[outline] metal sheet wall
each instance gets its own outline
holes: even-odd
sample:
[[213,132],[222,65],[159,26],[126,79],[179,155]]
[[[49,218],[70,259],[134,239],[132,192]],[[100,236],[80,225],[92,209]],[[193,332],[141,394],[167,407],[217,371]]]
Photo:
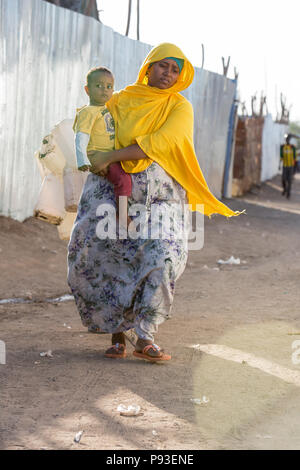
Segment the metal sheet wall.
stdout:
[[271,114],[265,117],[262,140],[262,158],[261,177],[261,181],[265,181],[275,176],[278,172],[280,157],[280,145],[284,143],[284,136],[288,131],[288,125],[273,122]]
[[[41,140],[53,127],[60,120],[73,117],[76,108],[86,103],[86,97],[83,86],[87,70],[100,63],[112,69],[116,77],[116,90],[121,88],[135,81],[140,66],[151,46],[125,37],[117,33],[93,19],[40,0],[0,0],[0,20],[1,24],[0,47],[0,214],[22,221],[33,214],[41,183],[39,172],[33,157],[35,150],[40,147]],[[234,84],[223,76],[196,68],[195,79],[192,85],[184,94],[193,104],[195,115],[195,148],[201,167],[210,187],[217,197],[221,197],[229,116],[234,96]]]
[[[209,186],[216,197],[220,198],[222,194],[223,180],[226,155],[227,141],[230,113],[235,94],[235,83],[221,75],[201,69],[195,68],[195,77],[191,86],[183,93],[193,104],[195,125],[194,126],[194,138],[196,153],[202,170]],[[231,193],[231,187],[227,189]]]

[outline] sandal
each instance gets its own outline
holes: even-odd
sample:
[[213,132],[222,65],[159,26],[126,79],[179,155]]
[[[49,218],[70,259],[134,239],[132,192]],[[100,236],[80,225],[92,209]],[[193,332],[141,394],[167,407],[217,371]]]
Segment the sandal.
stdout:
[[126,348],[125,344],[117,343],[115,344],[114,344],[107,349],[104,355],[109,358],[125,358],[127,357]]
[[[160,347],[154,344],[150,344],[146,346],[145,346],[141,353],[135,350],[133,353],[134,356],[143,359],[145,359],[151,362],[163,361],[167,361],[171,359],[171,355],[166,354],[162,351]],[[150,355],[149,353],[151,350],[156,353],[157,353],[158,351],[159,355],[155,356]]]
[[93,325],[88,327],[88,333],[99,334],[105,334],[105,332],[100,329],[100,328]]

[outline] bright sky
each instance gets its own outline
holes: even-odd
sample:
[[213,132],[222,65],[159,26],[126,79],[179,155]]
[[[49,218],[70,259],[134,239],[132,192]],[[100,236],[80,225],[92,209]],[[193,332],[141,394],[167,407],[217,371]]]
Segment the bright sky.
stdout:
[[[300,0],[147,0],[140,0],[140,41],[153,45],[163,42],[172,42],[179,46],[195,66],[201,66],[202,60],[201,44],[204,44],[204,69],[223,74],[222,56],[226,59],[231,56],[228,78],[234,78],[234,66],[239,71],[239,93],[241,101],[245,101],[249,114],[251,110],[251,96],[256,93],[259,100],[262,90],[266,94],[269,112],[276,118],[276,112],[281,110],[280,103],[280,92],[286,97],[288,107],[292,105],[290,116],[292,121],[300,121]],[[126,32],[128,0],[97,0],[102,22],[122,34]],[[132,0],[132,15],[129,36],[136,40],[136,0]]]

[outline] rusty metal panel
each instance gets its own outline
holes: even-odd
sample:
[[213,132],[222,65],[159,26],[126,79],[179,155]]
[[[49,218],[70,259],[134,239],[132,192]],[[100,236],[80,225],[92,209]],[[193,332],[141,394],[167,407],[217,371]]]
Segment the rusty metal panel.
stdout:
[[233,176],[233,195],[240,195],[244,194],[254,186],[260,184],[262,151],[262,135],[264,123],[264,117],[239,117],[236,133],[235,150]]

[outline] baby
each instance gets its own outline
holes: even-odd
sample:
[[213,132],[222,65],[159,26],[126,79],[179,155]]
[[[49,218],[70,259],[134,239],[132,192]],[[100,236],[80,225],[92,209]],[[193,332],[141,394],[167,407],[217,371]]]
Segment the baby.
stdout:
[[[88,158],[87,151],[96,150],[106,152],[114,150],[115,131],[113,118],[104,104],[111,98],[114,88],[114,78],[112,72],[105,67],[98,67],[90,70],[87,75],[85,90],[89,98],[89,104],[77,110],[76,117],[73,125],[73,129],[75,133],[75,139],[77,166],[79,170],[84,171],[91,169],[96,162],[92,157]],[[119,196],[131,196],[132,186],[131,176],[123,170],[120,163],[111,163],[106,171],[100,173],[106,177],[114,186],[114,192],[116,197],[117,215],[119,215]]]

